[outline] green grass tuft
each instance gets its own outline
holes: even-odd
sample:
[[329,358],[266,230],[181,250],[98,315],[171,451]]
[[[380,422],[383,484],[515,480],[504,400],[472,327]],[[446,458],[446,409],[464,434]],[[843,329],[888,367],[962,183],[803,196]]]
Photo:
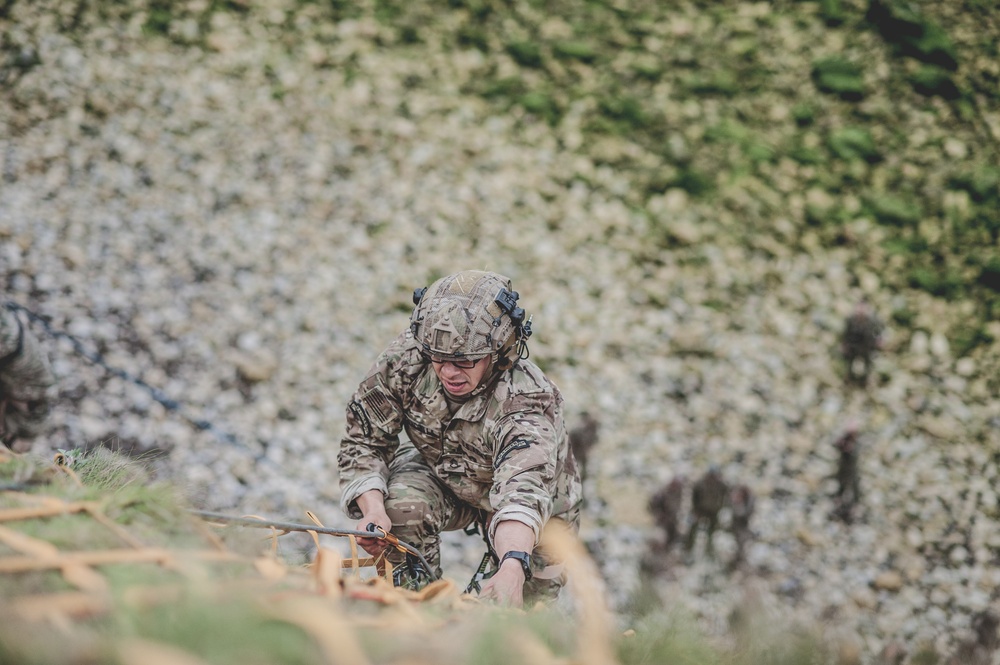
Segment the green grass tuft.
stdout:
[[508,54],[519,64],[525,67],[536,68],[540,68],[543,63],[542,52],[540,47],[536,42],[530,41],[516,41],[508,44],[507,49]]
[[912,227],[919,223],[922,217],[922,212],[918,204],[914,201],[886,194],[868,196],[867,204],[876,220],[881,224],[902,227]]
[[833,155],[846,161],[863,160],[870,162],[878,161],[880,154],[869,130],[861,127],[845,127],[831,133],[827,140],[827,146]]
[[923,95],[930,96],[938,96],[948,100],[955,100],[961,97],[961,93],[955,83],[951,73],[943,68],[932,65],[926,65],[911,74],[908,78],[915,91]]
[[598,57],[598,53],[594,46],[586,42],[580,41],[559,41],[552,44],[553,53],[557,58],[577,60],[588,63],[595,61]]
[[915,268],[909,272],[909,282],[910,286],[921,289],[941,298],[956,298],[964,292],[966,285],[961,276],[952,271],[927,268]]
[[846,100],[857,101],[864,97],[866,93],[866,87],[863,79],[861,67],[839,56],[832,56],[817,60],[813,63],[812,76],[814,82],[818,89],[823,92],[837,95]]

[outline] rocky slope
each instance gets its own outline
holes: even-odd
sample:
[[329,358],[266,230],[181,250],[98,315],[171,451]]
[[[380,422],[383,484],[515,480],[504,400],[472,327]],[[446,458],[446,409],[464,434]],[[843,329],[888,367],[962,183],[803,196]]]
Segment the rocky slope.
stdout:
[[[340,523],[335,459],[347,399],[377,353],[407,323],[412,289],[458,268],[486,268],[510,275],[535,321],[530,353],[564,390],[572,419],[586,409],[602,422],[587,481],[588,503],[582,534],[605,572],[610,601],[628,624],[649,588],[669,607],[687,607],[710,635],[727,636],[732,609],[750,605],[762,616],[812,626],[869,661],[891,641],[948,652],[969,635],[971,616],[996,604],[997,592],[1000,329],[977,295],[909,286],[904,260],[885,248],[892,233],[848,180],[882,182],[883,191],[907,190],[909,180],[945,202],[913,232],[934,238],[948,210],[977,210],[968,190],[946,190],[935,169],[975,168],[995,153],[1000,118],[986,103],[965,130],[939,96],[896,107],[890,50],[873,35],[833,30],[817,4],[796,2],[774,17],[764,4],[727,3],[725,17],[692,3],[669,11],[643,36],[646,54],[623,49],[621,59],[673,53],[672,71],[648,92],[667,123],[594,134],[595,94],[569,94],[504,106],[476,86],[515,77],[544,88],[516,49],[476,48],[475,32],[457,45],[408,31],[410,15],[379,13],[392,3],[359,4],[353,15],[330,15],[323,5],[275,2],[143,4],[6,3],[3,8],[4,64],[0,108],[0,269],[7,298],[31,309],[121,370],[179,402],[180,412],[163,407],[144,387],[85,361],[66,337],[48,339],[61,394],[50,434],[35,443],[36,452],[103,444],[148,454],[158,473],[178,480],[203,507],[297,519],[310,509],[330,524]],[[844,104],[812,89],[808,64],[774,64],[773,86],[757,94],[718,96],[719,79],[698,95],[685,93],[680,77],[701,73],[695,43],[737,48],[758,27],[788,52],[807,58],[832,53],[867,54],[868,116],[907,111],[873,134],[898,137],[904,145],[882,160],[813,165],[772,154],[796,128],[803,99],[833,128],[851,121]],[[650,494],[675,474],[700,475],[711,463],[759,497],[746,567],[727,571],[734,540],[721,533],[718,561],[669,559],[654,580],[641,580],[640,564],[657,535],[645,506]],[[847,385],[837,351],[844,318],[863,296],[887,319],[886,346],[865,389]],[[831,518],[836,438],[851,421],[862,429],[862,515],[850,525]],[[580,90],[634,62],[599,69],[577,51],[577,61],[548,60],[550,80],[574,76]],[[463,579],[480,555],[477,538],[448,539],[449,573]],[[474,4],[456,3],[430,19],[428,31],[451,35],[476,12]],[[568,21],[521,4],[544,38],[573,34]],[[732,117],[759,117],[757,141],[740,138]],[[968,268],[971,282],[989,285],[986,259]],[[835,227],[815,222],[826,210],[846,215]],[[650,151],[652,133],[664,136],[669,152]],[[962,321],[975,321],[973,338],[955,333]],[[757,53],[758,60],[781,62],[778,51]],[[797,137],[809,147],[826,129]],[[831,184],[816,172],[844,175]],[[761,144],[772,155],[755,163]]]

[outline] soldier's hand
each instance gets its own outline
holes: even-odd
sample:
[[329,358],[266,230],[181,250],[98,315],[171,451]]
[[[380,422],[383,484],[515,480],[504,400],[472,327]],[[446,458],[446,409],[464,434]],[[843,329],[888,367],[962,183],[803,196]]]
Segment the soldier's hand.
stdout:
[[501,606],[520,608],[523,604],[523,587],[525,580],[525,575],[518,561],[511,559],[504,562],[493,576],[484,584],[479,596],[481,599],[492,601]]
[[[376,556],[382,553],[389,545],[386,541],[376,537],[382,535],[380,531],[376,529],[372,538],[358,537],[357,540],[358,544],[367,552],[372,556]],[[369,531],[369,524],[374,524],[387,533],[391,530],[392,525],[390,520],[386,514],[382,513],[381,515],[375,514],[363,517],[357,524],[357,530],[362,531]]]
[[[368,525],[372,523],[386,532],[391,531],[392,523],[386,512],[383,495],[380,490],[369,490],[358,496],[356,502],[363,516],[357,524],[357,531],[369,531]],[[358,537],[357,540],[359,545],[372,556],[377,556],[388,547],[388,543],[375,537]]]

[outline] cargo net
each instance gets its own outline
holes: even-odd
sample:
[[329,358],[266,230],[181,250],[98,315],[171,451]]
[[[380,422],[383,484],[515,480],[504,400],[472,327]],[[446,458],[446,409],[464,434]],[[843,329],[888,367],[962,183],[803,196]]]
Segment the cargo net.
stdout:
[[[418,605],[432,605],[444,612],[460,612],[471,605],[482,605],[474,596],[466,595],[451,580],[436,580],[415,592],[392,585],[392,566],[385,559],[359,556],[355,536],[349,536],[350,556],[322,544],[319,532],[311,532],[315,547],[310,563],[293,565],[279,557],[278,539],[290,532],[279,529],[243,529],[192,514],[179,505],[151,501],[147,485],[129,483],[106,493],[91,490],[64,453],[57,454],[53,464],[24,466],[23,457],[0,451],[0,494],[0,638],[0,661],[20,651],[32,654],[31,662],[64,662],[61,656],[35,658],[61,636],[79,637],[80,626],[105,620],[104,628],[121,624],[106,618],[144,612],[151,608],[230,599],[262,610],[270,622],[290,623],[312,638],[312,648],[325,653],[324,662],[368,663],[354,633],[358,627],[398,629],[400,616],[415,616]],[[132,635],[115,643],[115,660],[148,664],[158,648]],[[256,554],[242,554],[227,542],[235,533],[236,546],[249,544]],[[323,527],[314,515],[306,513],[319,528]]]
[[[0,452],[0,662],[44,663],[121,663],[127,665],[251,662],[340,663],[353,665],[481,662],[483,650],[495,649],[499,638],[512,655],[522,654],[526,663],[608,665],[616,661],[611,649],[612,622],[604,608],[604,589],[595,583],[600,577],[580,542],[569,531],[553,533],[553,551],[564,557],[574,598],[572,617],[534,606],[497,623],[496,606],[467,593],[450,579],[433,580],[417,590],[394,586],[392,566],[383,559],[359,556],[355,536],[348,536],[349,555],[324,544],[336,543],[313,513],[308,513],[312,542],[307,563],[290,564],[278,544],[289,531],[280,527],[245,529],[188,509],[172,495],[160,498],[153,483],[96,449],[80,461],[65,453],[27,465],[23,456]],[[554,644],[539,631],[555,630],[561,637]],[[261,517],[240,516],[260,528]]]
[[[391,604],[402,600],[423,601],[438,597],[454,596],[454,583],[449,580],[436,580],[417,592],[392,587],[392,566],[382,557],[359,557],[354,536],[349,536],[352,554],[345,559],[338,551],[321,546],[315,531],[316,553],[314,561],[300,569],[281,562],[277,554],[277,538],[289,533],[275,528],[269,538],[273,543],[271,555],[249,558],[230,551],[207,524],[202,527],[206,544],[205,548],[177,550],[145,544],[103,513],[100,503],[85,501],[67,501],[54,496],[7,491],[4,498],[17,506],[0,509],[0,543],[11,552],[0,557],[0,574],[23,574],[50,571],[57,572],[74,591],[30,594],[7,599],[5,610],[33,620],[99,613],[109,609],[111,585],[98,568],[121,564],[152,564],[183,575],[196,563],[249,563],[256,572],[251,578],[267,581],[299,582],[302,590],[321,595],[344,595]],[[70,516],[91,520],[121,541],[117,547],[81,550],[61,549],[50,541],[28,535],[8,525]],[[145,599],[155,599],[156,590],[142,589]],[[377,574],[363,579],[361,571],[370,567]],[[130,590],[125,597],[136,597],[136,590]],[[343,568],[352,574],[344,577]]]

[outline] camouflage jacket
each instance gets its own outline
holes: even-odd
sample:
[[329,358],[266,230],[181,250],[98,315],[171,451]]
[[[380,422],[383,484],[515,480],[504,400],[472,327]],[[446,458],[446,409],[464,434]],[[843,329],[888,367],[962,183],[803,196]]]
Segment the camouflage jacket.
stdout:
[[435,476],[461,501],[487,513],[491,538],[499,521],[519,520],[533,529],[537,541],[543,525],[554,516],[577,528],[582,491],[576,463],[570,451],[562,414],[563,398],[557,387],[531,362],[523,360],[499,377],[494,387],[470,398],[451,415],[442,385],[428,362],[424,359],[410,331],[404,332],[381,354],[354,395],[347,410],[347,429],[338,457],[341,487],[341,506],[352,518],[362,517],[354,501],[363,492],[374,489],[387,493],[388,465],[399,446],[399,433],[404,432],[432,469]]
[[48,360],[32,334],[19,320],[14,312],[4,307],[0,307],[0,416],[0,440],[9,445],[16,438],[29,439],[38,435],[43,429],[48,416],[55,383]]

